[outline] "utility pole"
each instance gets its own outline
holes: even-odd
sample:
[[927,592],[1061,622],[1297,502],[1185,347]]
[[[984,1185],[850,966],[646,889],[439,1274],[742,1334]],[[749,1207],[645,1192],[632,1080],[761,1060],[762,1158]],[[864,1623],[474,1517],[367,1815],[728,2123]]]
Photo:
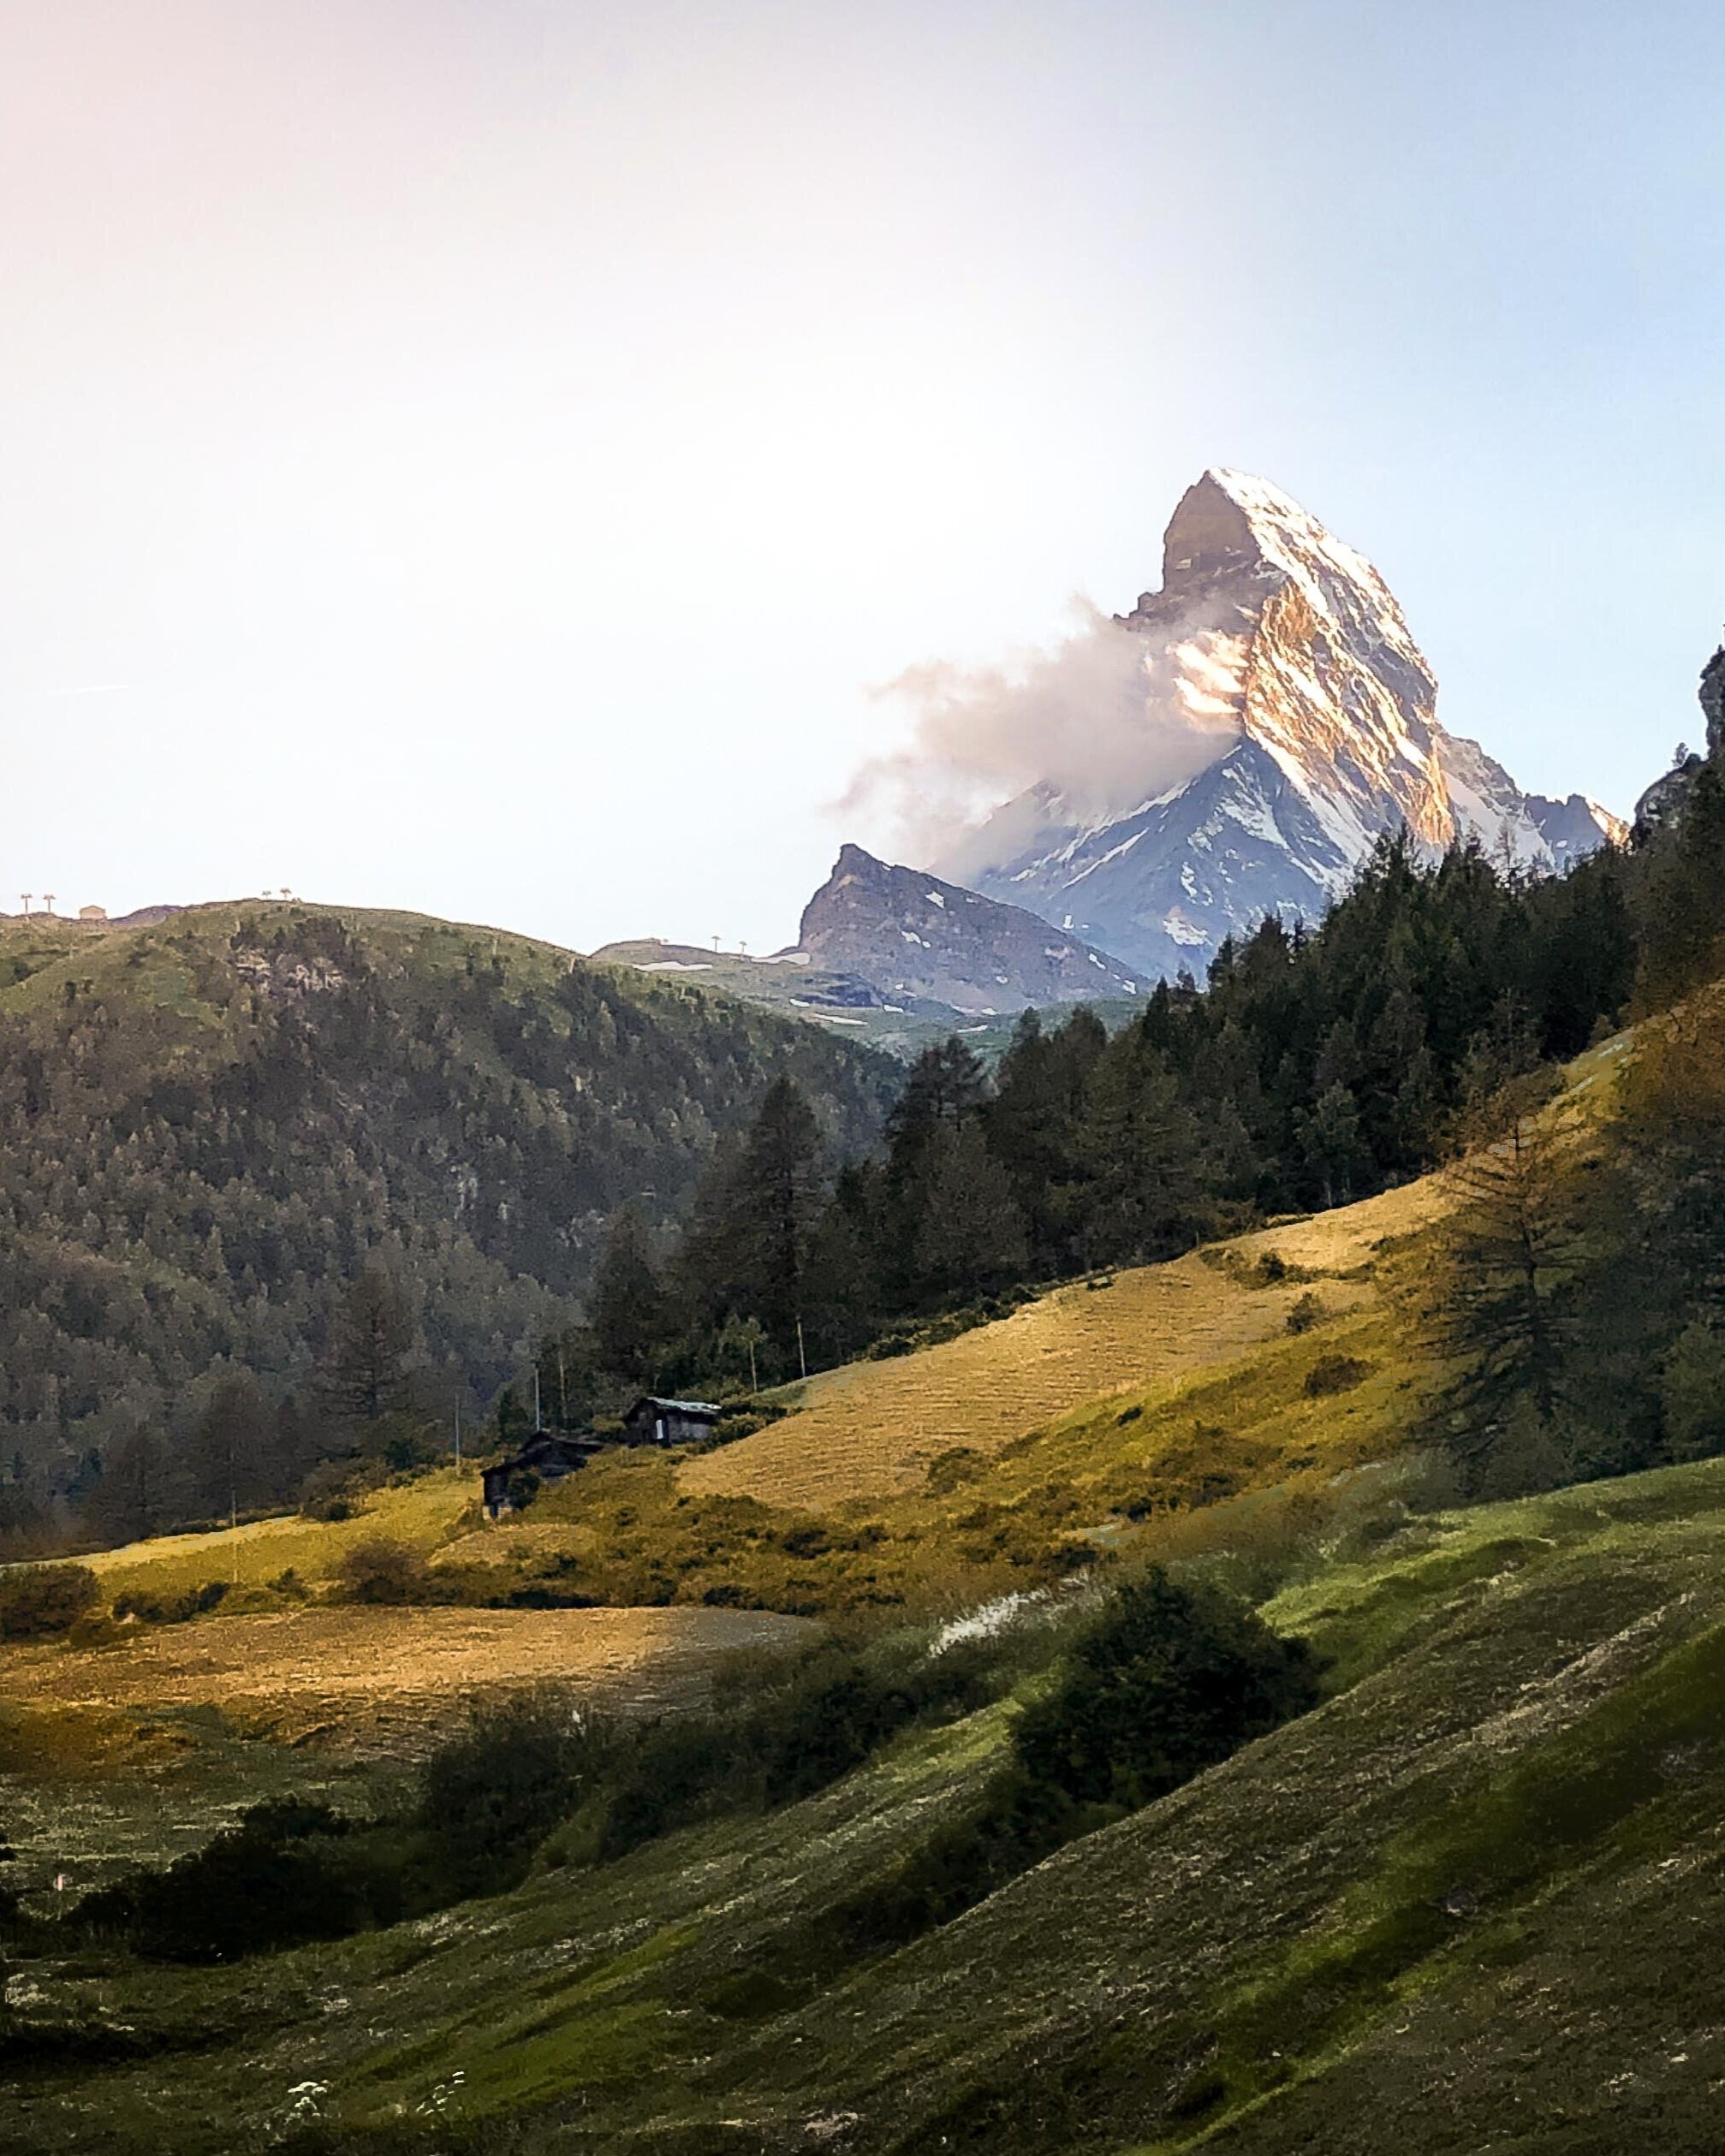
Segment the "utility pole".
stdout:
[[796,1332],[801,1377],[806,1381],[808,1375],[805,1350],[802,1322],[800,1314],[796,1320]]
[[54,894],[44,894],[44,900],[45,907],[49,916],[52,917],[55,897]]
[[30,912],[33,894],[21,894],[24,912],[24,918],[27,920],[30,917]]
[[460,1466],[462,1456],[461,1446],[461,1397],[457,1390],[454,1407],[454,1454],[455,1465]]
[[534,1431],[537,1434],[543,1428],[541,1406],[539,1371],[536,1362],[533,1376],[534,1422]]

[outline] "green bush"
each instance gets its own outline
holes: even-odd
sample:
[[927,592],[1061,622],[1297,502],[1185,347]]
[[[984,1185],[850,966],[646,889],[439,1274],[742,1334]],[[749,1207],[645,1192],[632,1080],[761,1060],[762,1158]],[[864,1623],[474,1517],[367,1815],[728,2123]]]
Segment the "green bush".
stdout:
[[1156,1571],[1115,1592],[1074,1642],[1056,1684],[1024,1710],[1014,1733],[1014,1758],[970,1815],[944,1824],[883,1878],[854,1897],[838,1912],[843,1936],[855,1951],[901,1943],[960,1913],[1069,1840],[1151,1803],[1317,1702],[1318,1670],[1304,1642],[1278,1638],[1248,1607],[1212,1589],[1180,1587]]
[[172,1593],[156,1595],[130,1589],[116,1598],[112,1609],[116,1618],[133,1617],[149,1624],[171,1624],[186,1622],[215,1609],[230,1592],[230,1583],[217,1580]]
[[955,1719],[1000,1696],[1023,1648],[1019,1641],[978,1638],[934,1654],[921,1633],[886,1636],[865,1648],[831,1639],[793,1657],[741,1657],[717,1687],[713,1707],[705,1716],[664,1721],[627,1734],[606,1778],[593,1851],[601,1860],[611,1859],[670,1829],[729,1812],[765,1809],[797,1800],[831,1784],[905,1729]]
[[1318,1674],[1306,1643],[1278,1637],[1247,1606],[1210,1588],[1179,1586],[1157,1570],[1141,1580],[1121,1587],[1075,1646],[1062,1682],[1025,1711],[1014,1735],[1015,1759],[1031,1782],[1047,1785],[1079,1803],[1121,1811],[1139,1809],[1317,1702]]
[[116,1935],[148,1959],[193,1963],[227,1961],[396,1921],[404,1913],[396,1868],[377,1854],[348,1820],[324,1804],[289,1799],[257,1805],[204,1848],[158,1873],[139,1872],[82,1898],[65,1921],[86,1933]]
[[15,1565],[0,1572],[0,1639],[21,1640],[62,1636],[98,1602],[101,1593],[97,1575],[88,1567],[70,1563]]
[[1725,1450],[1725,1328],[1696,1321],[1685,1327],[1666,1354],[1663,1366],[1660,1396],[1670,1456],[1686,1461],[1712,1456]]
[[520,1878],[537,1845],[594,1790],[615,1747],[610,1725],[589,1712],[578,1712],[568,1697],[545,1690],[514,1696],[476,1708],[467,1725],[436,1751],[425,1769],[415,1822],[434,1846],[437,1867],[457,1895],[498,1890]]
[[336,1566],[335,1576],[343,1600],[372,1605],[403,1605],[429,1599],[431,1584],[423,1556],[410,1546],[387,1537],[374,1537],[357,1544],[344,1553]]
[[1320,1357],[1306,1375],[1304,1388],[1308,1396],[1315,1398],[1335,1394],[1354,1388],[1371,1375],[1371,1364],[1346,1354],[1330,1352]]

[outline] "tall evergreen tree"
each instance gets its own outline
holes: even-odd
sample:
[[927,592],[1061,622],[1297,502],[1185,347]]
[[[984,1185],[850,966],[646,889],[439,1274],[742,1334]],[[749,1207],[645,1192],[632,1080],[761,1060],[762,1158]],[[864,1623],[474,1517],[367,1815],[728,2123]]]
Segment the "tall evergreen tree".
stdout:
[[217,1386],[198,1421],[192,1439],[189,1465],[197,1503],[213,1513],[231,1515],[283,1494],[294,1485],[290,1464],[277,1458],[278,1420],[248,1371],[228,1375]]
[[1087,1165],[1084,1205],[1085,1259],[1087,1263],[1110,1263],[1163,1257],[1189,1245],[1204,1230],[1211,1213],[1201,1130],[1163,1054],[1129,1028],[1097,1062],[1087,1092],[1082,1149]]
[[350,1286],[336,1316],[322,1373],[325,1394],[335,1411],[351,1421],[371,1422],[405,1409],[411,1400],[407,1364],[417,1346],[417,1334],[403,1290],[393,1272],[379,1259],[370,1260]]
[[[656,1263],[645,1224],[637,1209],[629,1205],[613,1216],[589,1297],[589,1322],[595,1357],[602,1372],[626,1387],[651,1389],[657,1381],[657,1372],[673,1329],[669,1298]],[[568,1400],[569,1365],[566,1350],[560,1393],[562,1403]]]
[[1584,1257],[1575,1158],[1552,1122],[1512,1096],[1506,1111],[1488,1120],[1477,1117],[1467,1134],[1473,1140],[1446,1171],[1454,1208],[1440,1231],[1432,1268],[1424,1286],[1428,1341],[1453,1367],[1440,1408],[1446,1441],[1472,1488],[1490,1487],[1493,1454],[1517,1435],[1557,1455],[1566,1375],[1577,1335],[1574,1290]]
[[981,1123],[973,1116],[955,1125],[939,1126],[925,1151],[925,1197],[915,1255],[925,1295],[930,1300],[965,1302],[1022,1278],[1029,1251],[1024,1221],[1006,1171],[990,1152]]

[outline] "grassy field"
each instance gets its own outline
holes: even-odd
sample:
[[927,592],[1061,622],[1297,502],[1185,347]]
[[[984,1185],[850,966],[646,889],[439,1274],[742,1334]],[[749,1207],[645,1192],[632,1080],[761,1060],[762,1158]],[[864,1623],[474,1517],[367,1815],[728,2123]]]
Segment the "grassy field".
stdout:
[[87,1648],[57,1644],[0,1646],[0,1820],[14,1855],[4,1876],[10,1887],[39,1895],[57,1877],[79,1892],[139,1863],[172,1861],[260,1798],[291,1794],[324,1797],[364,1814],[402,1786],[405,1774],[473,1704],[515,1689],[555,1684],[603,1708],[636,1714],[680,1711],[705,1698],[716,1665],[741,1651],[779,1646],[807,1629],[797,1620],[762,1613],[700,1609],[490,1610],[329,1607],[224,1617],[140,1630],[112,1645]]
[[907,1741],[820,1797],[781,1813],[685,1832],[594,1873],[546,1863],[520,1892],[393,1932],[205,1973],[32,1968],[29,2012],[129,2030],[134,2057],[21,2084],[0,2105],[9,2147],[43,2152],[169,2145],[192,2156],[265,2140],[310,2082],[324,2117],[355,2123],[526,2111],[510,2150],[755,2156],[831,2145],[896,2156],[931,2150],[1349,2151],[1712,2149],[1724,2055],[1716,1988],[1725,1958],[1725,1465],[1713,1463],[1411,1523],[1288,1589],[1270,1613],[1332,1656],[1336,1696],[1157,1806],[1070,1847],[921,1943],[851,1965],[837,1949],[833,1910],[975,1793],[1006,1739],[1009,1706]]
[[[680,1479],[690,1492],[756,1496],[818,1510],[915,1489],[939,1454],[961,1447],[990,1459],[1078,1406],[1118,1397],[1122,1404],[1153,1393],[1163,1399],[1284,1334],[1289,1310],[1316,1280],[1326,1283],[1322,1298],[1333,1313],[1353,1312],[1379,1298],[1370,1269],[1378,1250],[1430,1221],[1442,1203],[1438,1186],[1428,1180],[1345,1209],[1240,1238],[1223,1248],[1058,1289],[1002,1320],[911,1357],[855,1363],[817,1376],[789,1394],[796,1411],[751,1437],[688,1462]],[[1254,1268],[1273,1252],[1302,1277],[1269,1283]]]

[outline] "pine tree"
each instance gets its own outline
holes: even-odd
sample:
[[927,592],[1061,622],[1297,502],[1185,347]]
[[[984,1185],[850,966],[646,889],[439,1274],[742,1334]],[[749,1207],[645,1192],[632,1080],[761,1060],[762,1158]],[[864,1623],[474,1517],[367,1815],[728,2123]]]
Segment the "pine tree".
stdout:
[[925,1150],[925,1197],[915,1256],[925,1293],[931,1300],[964,1302],[997,1290],[1022,1276],[1029,1251],[1024,1221],[1005,1170],[991,1155],[980,1122],[973,1116],[956,1125],[940,1127]]
[[1425,1337],[1435,1351],[1453,1367],[1439,1406],[1447,1443],[1472,1488],[1485,1485],[1496,1445],[1514,1424],[1525,1442],[1555,1442],[1570,1361],[1578,1340],[1573,1290],[1585,1258],[1575,1162],[1549,1118],[1526,1112],[1513,1099],[1507,1111],[1476,1126],[1478,1139],[1446,1171],[1454,1208],[1442,1227],[1425,1292]]
[[780,1078],[770,1088],[745,1141],[736,1187],[738,1243],[744,1276],[754,1291],[745,1309],[758,1318],[788,1355],[802,1317],[807,1292],[810,1250],[822,1195],[823,1151],[818,1126],[806,1097],[789,1078]]
[[1711,758],[1699,768],[1675,828],[1659,835],[1651,848],[1639,906],[1641,948],[1635,995],[1636,1007],[1644,1013],[1662,1010],[1725,968],[1725,768]]
[[323,1369],[324,1388],[333,1411],[349,1420],[371,1422],[402,1410],[410,1403],[407,1363],[417,1345],[417,1336],[403,1292],[393,1273],[381,1261],[372,1260],[352,1283],[336,1316]]
[[1363,1135],[1355,1096],[1347,1085],[1336,1082],[1325,1090],[1311,1110],[1297,1113],[1294,1119],[1296,1137],[1305,1164],[1325,1208],[1351,1202],[1357,1188],[1371,1176],[1371,1159]]
[[90,1528],[105,1542],[116,1544],[143,1539],[163,1530],[175,1518],[182,1491],[164,1440],[150,1425],[140,1423],[121,1437],[103,1458],[101,1476],[90,1491],[82,1509]]
[[252,1375],[243,1372],[223,1378],[213,1392],[193,1430],[190,1451],[190,1470],[196,1502],[212,1513],[230,1516],[283,1493],[277,1453],[278,1422]]
[[1090,1076],[1109,1045],[1106,1031],[1093,1013],[1081,1007],[1051,1033],[1045,1032],[1035,1011],[1023,1014],[996,1075],[994,1094],[980,1108],[990,1155],[1006,1170],[1029,1238],[1028,1260],[1043,1278],[1071,1269],[1075,1261],[1073,1235],[1074,1187],[1082,1172],[1081,1137]]
[[812,1253],[821,1213],[824,1153],[819,1128],[808,1102],[794,1081],[782,1077],[770,1086],[740,1146],[717,1157],[698,1192],[695,1215],[679,1250],[677,1271],[693,1311],[714,1330],[731,1317],[759,1320],[779,1368],[798,1369],[804,1355],[797,1334],[815,1285],[811,1274]]
[[610,1224],[589,1298],[589,1321],[597,1360],[604,1374],[627,1387],[651,1390],[671,1327],[670,1305],[640,1214],[631,1205],[620,1210]]
[[1164,1054],[1129,1028],[1096,1063],[1088,1090],[1082,1143],[1087,1173],[1082,1198],[1086,1262],[1105,1263],[1154,1259],[1170,1255],[1195,1240],[1213,1213],[1202,1133]]

